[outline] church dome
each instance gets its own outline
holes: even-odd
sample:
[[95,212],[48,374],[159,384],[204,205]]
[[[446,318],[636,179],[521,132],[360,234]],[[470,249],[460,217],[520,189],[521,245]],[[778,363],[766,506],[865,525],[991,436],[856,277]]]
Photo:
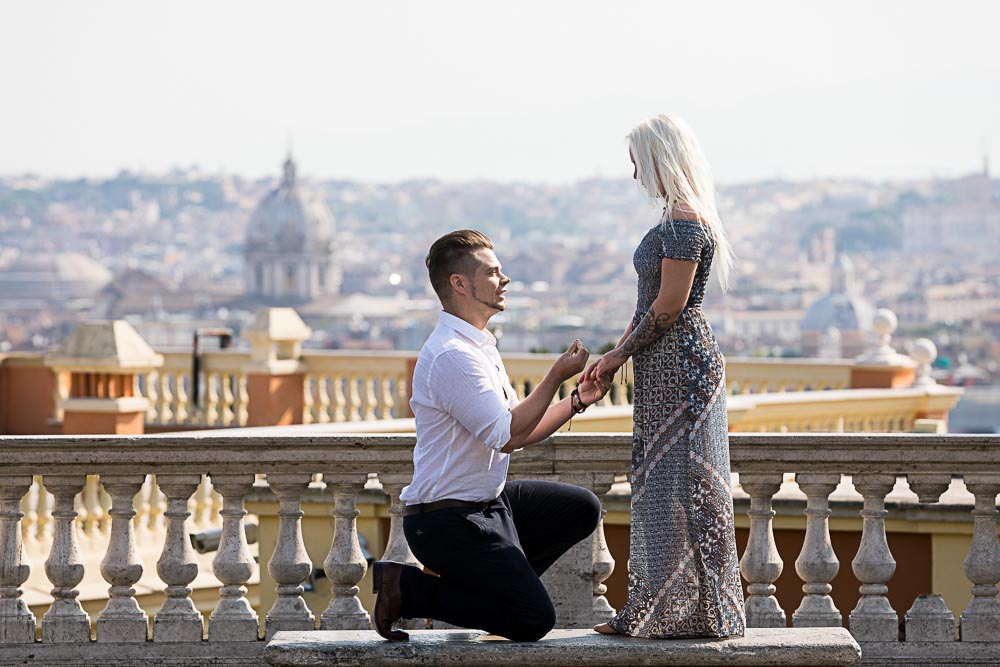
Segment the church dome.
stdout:
[[812,304],[807,310],[801,323],[801,330],[827,331],[832,328],[841,331],[871,331],[874,314],[874,308],[862,298],[843,292],[833,292],[824,296]]
[[322,202],[305,198],[300,191],[296,177],[296,165],[289,156],[284,163],[284,171],[281,183],[262,200],[252,214],[247,235],[248,249],[283,251],[321,250],[330,246],[333,223],[333,216]]
[[825,332],[831,329],[842,331],[872,331],[874,307],[864,299],[856,294],[854,279],[854,263],[845,255],[840,255],[835,261],[831,270],[831,291],[819,299],[808,308],[801,322],[801,329],[805,330]]

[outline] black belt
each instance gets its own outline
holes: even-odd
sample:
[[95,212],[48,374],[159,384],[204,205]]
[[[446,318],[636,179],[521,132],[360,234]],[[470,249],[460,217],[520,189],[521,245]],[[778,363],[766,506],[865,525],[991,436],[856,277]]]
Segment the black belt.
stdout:
[[486,501],[467,501],[452,499],[445,499],[427,503],[408,505],[404,508],[404,516],[412,516],[446,509],[465,508],[486,511],[499,505],[503,506],[498,499]]

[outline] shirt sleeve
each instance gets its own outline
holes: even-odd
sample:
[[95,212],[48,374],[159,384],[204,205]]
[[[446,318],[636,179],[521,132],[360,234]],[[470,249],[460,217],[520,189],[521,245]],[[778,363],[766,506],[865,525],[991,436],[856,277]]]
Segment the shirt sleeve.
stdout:
[[709,240],[706,228],[701,223],[694,224],[683,222],[675,222],[674,224],[666,223],[659,232],[662,254],[663,258],[700,262],[703,251]]
[[445,352],[437,357],[430,373],[431,386],[440,408],[452,416],[482,444],[494,450],[500,450],[510,439],[512,415],[506,404],[498,395],[496,389],[496,380],[489,375],[489,369],[473,354],[462,350],[454,349]]

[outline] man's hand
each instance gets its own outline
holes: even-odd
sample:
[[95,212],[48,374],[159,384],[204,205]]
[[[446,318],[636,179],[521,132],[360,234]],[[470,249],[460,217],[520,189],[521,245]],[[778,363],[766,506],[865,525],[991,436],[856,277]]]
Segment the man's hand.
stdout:
[[549,371],[561,383],[566,381],[581,373],[584,369],[589,358],[589,352],[578,338],[569,347],[555,362]]
[[577,387],[580,399],[586,407],[603,399],[610,389],[612,382],[608,376],[598,376],[592,380],[582,380]]

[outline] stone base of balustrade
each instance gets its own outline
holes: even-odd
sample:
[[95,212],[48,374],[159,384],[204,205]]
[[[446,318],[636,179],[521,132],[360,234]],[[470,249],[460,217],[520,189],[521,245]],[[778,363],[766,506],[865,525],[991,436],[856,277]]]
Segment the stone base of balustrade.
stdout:
[[537,643],[517,643],[466,630],[414,631],[407,643],[385,642],[372,631],[331,631],[278,633],[268,644],[264,656],[265,663],[277,667],[326,665],[376,667],[430,665],[470,667],[476,665],[533,665],[549,667],[573,666],[630,667],[634,665],[699,666],[725,665],[729,667],[774,666],[827,666],[856,664],[861,655],[860,648],[845,628],[810,629],[749,629],[745,637],[732,639],[641,640],[596,634],[591,630],[555,630]]
[[944,667],[984,666],[996,667],[1000,662],[1000,642],[967,642],[948,641],[944,642],[860,642],[863,655],[861,660],[856,664],[860,667]]

